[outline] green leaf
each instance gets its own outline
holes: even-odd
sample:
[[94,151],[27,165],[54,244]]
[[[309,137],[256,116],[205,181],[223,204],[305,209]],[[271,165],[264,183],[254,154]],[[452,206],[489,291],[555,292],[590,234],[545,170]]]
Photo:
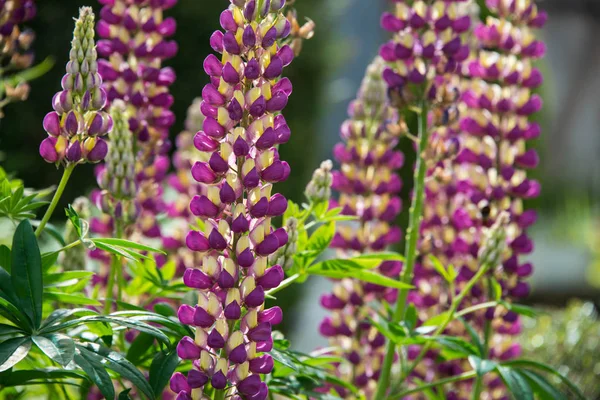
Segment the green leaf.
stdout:
[[539,314],[537,310],[531,307],[519,304],[515,304],[509,303],[502,301],[503,302],[499,302],[506,307],[508,309],[520,315],[522,315],[531,318],[535,318]]
[[438,273],[441,276],[449,283],[453,283],[453,280],[448,272],[439,259],[433,255],[429,255],[429,258],[434,268]]
[[134,365],[138,365],[142,357],[151,349],[153,345],[155,340],[153,336],[146,333],[140,333],[135,339],[132,343],[127,352],[126,357],[129,361],[131,361]]
[[118,396],[118,400],[131,400],[129,393],[131,390],[131,388],[130,388],[123,390]]
[[25,370],[12,371],[11,373],[5,376],[0,373],[0,386],[4,387],[21,386],[30,381],[38,380],[46,382],[57,379],[88,379],[87,375],[75,370],[68,370],[52,368],[46,368],[48,369]]
[[62,334],[51,334],[43,336],[33,336],[32,339],[39,349],[50,358],[63,366],[68,365],[73,359],[75,352],[75,343],[70,337]]
[[0,267],[4,268],[9,274],[11,271],[11,250],[5,245],[0,245]]
[[330,244],[333,239],[335,232],[335,223],[328,223],[321,226],[313,232],[308,241],[306,249],[316,251],[320,253],[324,251],[328,248]]
[[81,295],[62,293],[64,292],[48,292],[48,291],[44,293],[44,297],[48,300],[56,301],[67,304],[77,305],[81,305],[98,306],[102,305],[102,303],[92,298]]
[[19,337],[15,338],[9,339],[0,343],[0,372],[7,370],[15,365],[27,356],[32,345],[31,341],[29,337]]
[[142,251],[146,251],[154,253],[166,254],[164,251],[153,247],[141,244],[131,241],[123,239],[111,238],[95,238],[91,240],[96,244],[99,243],[106,244],[111,246],[124,248],[129,249],[134,249]]
[[149,374],[149,378],[153,390],[156,396],[160,396],[180,361],[180,360],[175,350],[168,353],[161,352],[156,355],[151,364]]
[[0,323],[0,336],[11,335],[17,333],[25,333],[22,328],[16,326]]
[[568,378],[550,366],[536,361],[528,360],[513,360],[502,363],[502,365],[512,367],[523,367],[532,368],[546,372],[555,376],[559,378],[563,384],[564,384],[570,389],[577,399],[582,400],[586,400],[586,397],[576,385],[571,382]]
[[82,316],[97,315],[97,312],[86,308],[77,308],[73,309],[59,309],[52,312],[42,323],[40,327],[40,333],[44,333],[48,329],[52,327],[55,324],[69,317],[74,316]]
[[502,299],[502,294],[503,290],[501,285],[500,284],[494,277],[490,278],[491,290],[493,296],[492,300],[499,301]]
[[58,259],[60,252],[51,252],[49,253],[44,253],[42,256],[42,269],[44,272],[54,265],[55,265]]
[[479,377],[483,376],[497,368],[498,364],[492,360],[482,359],[476,356],[472,355],[468,357],[469,362]]
[[423,326],[439,326],[445,322],[449,315],[449,314],[448,310],[444,312],[440,313],[425,321],[422,325]]
[[387,277],[371,270],[365,269],[355,262],[350,260],[338,259],[334,259],[321,262],[313,265],[307,271],[309,274],[322,276],[335,279],[352,278],[382,286],[400,289],[407,289],[412,288],[412,286],[396,280]]
[[409,330],[411,330],[415,328],[417,321],[418,316],[417,315],[417,311],[414,305],[414,304],[411,303],[408,307],[406,311],[405,322]]
[[84,346],[77,346],[82,353],[88,353],[100,358],[103,365],[107,368],[117,373],[123,378],[127,379],[141,391],[144,395],[150,399],[154,399],[154,393],[152,388],[142,373],[130,362],[121,354],[96,344],[91,344],[91,343]]
[[37,241],[32,228],[28,220],[24,220],[19,224],[13,237],[12,254],[12,281],[16,295],[20,300],[21,307],[25,313],[31,320],[35,329],[39,327],[42,318],[43,290],[43,283],[41,261],[41,257]]
[[[66,282],[71,282],[71,284],[75,284],[82,279],[91,278],[95,273],[91,271],[67,271],[59,273],[47,274],[45,277],[44,283],[45,287],[56,286],[69,286],[64,284]],[[62,283],[64,285],[59,285]]]
[[506,367],[502,366],[498,366],[496,370],[497,370],[500,376],[515,399],[516,400],[534,400],[533,392],[526,379],[517,371],[513,369]]
[[484,355],[485,351],[484,345],[481,340],[478,333],[476,331],[464,318],[458,318],[458,319],[465,327],[471,338],[471,341],[474,343],[478,350],[478,356],[481,357]]
[[0,315],[8,320],[17,326],[28,332],[31,331],[31,323],[27,317],[21,313],[21,311],[14,305],[6,299],[0,295]]
[[356,262],[360,262],[362,260],[376,260],[381,262],[386,261],[404,261],[405,257],[401,254],[394,252],[379,252],[377,253],[365,253],[350,259]]
[[0,296],[8,301],[16,307],[19,307],[20,303],[14,291],[13,286],[11,282],[11,276],[4,268],[0,267]]
[[539,374],[535,372],[523,369],[518,369],[518,371],[527,381],[537,396],[538,400],[568,400],[567,397],[551,384],[546,378]]
[[93,353],[84,349],[82,350],[79,349],[74,356],[75,363],[87,374],[90,379],[99,389],[106,399],[115,399],[115,390],[111,379],[101,362],[101,358]]

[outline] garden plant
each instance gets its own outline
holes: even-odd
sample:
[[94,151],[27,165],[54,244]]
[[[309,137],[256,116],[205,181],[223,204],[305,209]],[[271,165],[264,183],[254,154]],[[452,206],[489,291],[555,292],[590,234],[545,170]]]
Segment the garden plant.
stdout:
[[[0,170],[0,218],[8,222],[12,242],[0,246],[0,399],[129,399],[226,400],[307,399],[586,399],[576,384],[552,365],[524,358],[517,339],[535,310],[519,303],[528,296],[532,265],[523,258],[534,249],[527,230],[537,219],[527,201],[540,195],[541,185],[529,175],[540,159],[529,144],[542,130],[532,117],[543,105],[537,92],[543,80],[536,62],[545,55],[545,44],[535,36],[548,17],[532,0],[392,0],[380,23],[388,38],[364,65],[367,72],[340,128],[340,141],[307,182],[292,182],[306,189],[304,199],[286,199],[277,189],[294,167],[278,153],[294,134],[284,117],[293,86],[285,69],[306,50],[303,41],[319,36],[313,21],[299,22],[292,0],[221,0],[220,28],[209,39],[213,50],[197,68],[208,82],[188,110],[184,131],[175,136],[172,87],[177,73],[168,63],[178,52],[194,52],[173,40],[178,23],[170,14],[179,0],[100,0],[78,10],[65,10],[75,17],[68,63],[46,115],[39,115],[39,155],[63,174],[54,187],[35,191],[8,171]],[[37,15],[35,0],[0,0],[0,108],[5,115],[27,98],[29,81],[49,70],[51,61],[33,66],[33,33],[24,27]],[[318,330],[330,345],[302,353],[276,328],[286,317],[277,298],[314,276],[332,280],[331,292],[310,300],[327,310]],[[97,189],[70,200],[66,210],[59,206],[74,170],[93,163]],[[397,219],[403,207],[408,208],[409,222],[405,227]],[[414,170],[414,180],[403,182],[399,173],[404,169]],[[399,192],[410,184],[409,204],[403,205]],[[407,149],[414,153],[415,165],[403,162]],[[65,227],[52,223],[64,215]]]

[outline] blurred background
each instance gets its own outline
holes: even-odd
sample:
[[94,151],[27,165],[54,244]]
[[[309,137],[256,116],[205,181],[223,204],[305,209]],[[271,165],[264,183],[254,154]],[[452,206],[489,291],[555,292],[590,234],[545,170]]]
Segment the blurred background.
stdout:
[[[536,268],[530,302],[556,309],[571,304],[567,312],[557,311],[555,320],[564,322],[562,328],[555,326],[532,333],[528,339],[540,347],[540,335],[548,330],[556,333],[554,341],[568,341],[582,351],[582,335],[556,334],[574,325],[573,318],[593,322],[595,314],[591,304],[568,302],[574,297],[600,304],[600,137],[600,40],[600,0],[544,0],[537,3],[550,14],[549,22],[541,33],[548,46],[547,56],[541,66],[545,75],[543,111],[536,116],[543,126],[543,134],[535,145],[540,152],[541,164],[535,173],[542,183],[542,196],[529,206],[539,208],[541,217],[532,232],[536,248],[532,258]],[[299,20],[309,17],[316,22],[316,38],[305,42],[302,54],[286,72],[294,84],[294,92],[285,113],[293,133],[289,144],[282,147],[281,154],[292,166],[292,177],[277,188],[295,202],[302,201],[304,186],[321,160],[331,157],[331,148],[338,139],[338,128],[345,118],[347,104],[354,97],[365,69],[376,53],[386,34],[378,27],[380,14],[387,6],[387,0],[296,0]],[[50,109],[50,100],[59,87],[67,59],[73,19],[79,6],[90,5],[97,11],[100,5],[94,0],[44,0],[38,2],[38,15],[29,25],[38,35],[34,46],[38,62],[51,55],[56,61],[54,68],[44,76],[32,82],[32,93],[28,102],[9,105],[0,126],[1,165],[32,187],[41,188],[56,184],[60,173],[40,158],[38,152],[39,142],[46,136],[41,125],[42,118]],[[219,16],[227,0],[179,0],[179,4],[167,13],[179,21],[176,37],[181,51],[169,64],[177,71],[178,78],[172,89],[178,121],[171,133],[173,138],[183,127],[186,109],[208,81],[202,70],[202,61],[209,52],[208,37],[218,26]],[[291,337],[297,348],[307,351],[324,342],[318,335],[317,327],[323,313],[318,306],[319,295],[327,290],[329,282],[311,279],[288,296],[284,330],[298,335]],[[91,166],[77,169],[64,197],[65,204],[96,186]],[[600,347],[588,363],[579,365],[582,370],[594,371],[600,382]],[[593,352],[600,335],[597,325],[593,325],[596,340],[587,344],[582,354]],[[405,167],[404,174],[405,188],[410,188],[411,172]],[[397,222],[406,226],[406,209]],[[407,150],[407,166],[411,166],[414,158]],[[547,347],[549,339],[541,338]],[[599,383],[591,383],[598,391]]]

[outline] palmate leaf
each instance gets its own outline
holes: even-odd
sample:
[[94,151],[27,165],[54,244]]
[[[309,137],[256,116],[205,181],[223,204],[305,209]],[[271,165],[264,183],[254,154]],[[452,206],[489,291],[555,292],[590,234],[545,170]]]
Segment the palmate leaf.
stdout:
[[102,364],[102,359],[91,352],[84,349],[83,352],[81,349],[77,348],[74,358],[74,362],[86,373],[89,378],[99,389],[103,396],[107,399],[115,399],[115,392],[112,380]]
[[529,370],[523,369],[517,369],[518,372],[525,378],[539,400],[568,400],[567,396],[562,393],[549,382],[546,378],[539,374],[535,372]]
[[90,343],[84,346],[77,345],[77,349],[83,354],[87,354],[89,358],[93,358],[101,363],[105,367],[115,372],[120,376],[128,380],[134,385],[149,399],[154,399],[154,391],[142,373],[130,362],[121,354],[99,345]]
[[533,392],[527,381],[524,376],[520,374],[518,370],[513,369],[501,366],[497,366],[496,370],[511,393],[516,400],[534,400]]
[[412,286],[391,278],[387,277],[372,270],[365,268],[355,261],[347,259],[333,259],[317,263],[308,268],[307,273],[313,275],[317,275],[335,279],[352,278],[382,286],[400,289],[407,289],[412,288]]
[[40,326],[42,315],[42,303],[43,285],[41,256],[36,238],[31,225],[28,220],[24,220],[19,224],[14,235],[11,256],[11,262],[12,266],[11,279],[15,293],[19,300],[21,308],[30,319],[35,329]]

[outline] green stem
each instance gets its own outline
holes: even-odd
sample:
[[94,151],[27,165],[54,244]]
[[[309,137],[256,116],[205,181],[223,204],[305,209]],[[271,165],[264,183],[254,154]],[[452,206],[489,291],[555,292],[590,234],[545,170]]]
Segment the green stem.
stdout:
[[[123,266],[119,255],[112,254],[111,259],[111,263],[109,273],[109,277],[106,288],[104,313],[108,314],[111,312],[112,300],[114,293],[114,287],[116,281],[117,287],[116,305],[121,299],[123,282],[122,268]],[[115,234],[116,238],[121,238],[122,234],[122,228],[119,220],[115,219]]]
[[493,301],[489,302],[487,302],[478,304],[464,309],[457,313],[454,315],[458,318],[477,311],[488,308],[497,306],[499,302]]
[[[482,358],[487,358],[489,350],[489,343],[491,332],[491,321],[486,319],[484,328],[483,339],[483,351]],[[477,375],[474,387],[472,396],[472,400],[479,400],[483,386],[483,378],[481,375]],[[489,296],[493,297],[492,291],[491,278],[488,277],[488,286]],[[497,302],[487,302],[480,305],[484,305],[488,303],[493,303],[497,304]],[[470,308],[477,307],[474,306]]]
[[[449,324],[455,319],[458,308],[463,300],[471,291],[474,285],[484,277],[492,264],[486,260],[478,271],[465,286],[459,294],[453,301],[450,310],[447,311],[447,315],[444,321],[433,334],[433,336],[441,335]],[[409,376],[430,349],[434,342],[431,341],[424,345],[417,357],[413,362],[408,370],[403,373],[402,377],[405,378]]]
[[[417,245],[421,220],[423,211],[425,182],[427,167],[424,157],[428,142],[428,131],[427,127],[428,107],[426,101],[422,101],[420,110],[418,116],[418,125],[419,145],[416,163],[414,185],[414,195],[409,215],[409,225],[406,235],[405,262],[400,280],[405,283],[410,284],[412,281],[417,253]],[[392,341],[388,341],[384,360],[381,371],[381,375],[378,383],[378,387],[374,400],[385,400],[390,380],[391,370],[395,352],[395,345]],[[405,317],[407,299],[409,291],[408,289],[400,290],[394,313],[392,317],[392,322],[397,323]]]
[[418,387],[401,392],[388,397],[389,400],[399,399],[411,394],[420,392],[426,389],[432,388],[437,386],[460,381],[466,380],[474,378],[477,374],[473,371],[469,372],[436,381],[434,382],[419,386]]
[[46,212],[37,228],[35,232],[36,237],[40,236],[45,226],[51,217],[62,195],[76,164],[70,164],[65,167],[61,180],[58,187]]
[[279,286],[270,290],[265,293],[267,295],[272,295],[288,287],[301,277],[301,274],[295,274],[291,276],[282,281]]
[[225,397],[225,390],[223,389],[221,390],[215,390],[215,394],[214,395],[213,400],[223,400]]

